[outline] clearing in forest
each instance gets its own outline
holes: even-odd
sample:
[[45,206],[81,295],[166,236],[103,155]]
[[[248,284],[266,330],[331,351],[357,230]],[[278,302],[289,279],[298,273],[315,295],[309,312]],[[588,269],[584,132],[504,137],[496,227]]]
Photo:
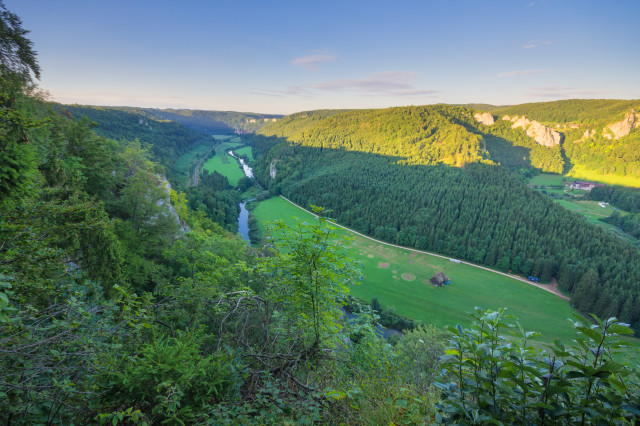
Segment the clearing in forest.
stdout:
[[[517,316],[525,330],[541,332],[543,341],[552,342],[555,338],[567,341],[574,336],[566,320],[575,312],[566,301],[553,294],[518,280],[469,265],[455,263],[445,259],[405,249],[383,245],[384,260],[390,264],[388,268],[380,268],[380,244],[341,228],[337,228],[336,234],[354,237],[357,247],[351,247],[352,256],[358,259],[363,277],[362,284],[351,289],[352,295],[369,303],[373,297],[377,297],[383,306],[394,306],[397,314],[441,327],[455,324],[469,325],[468,313],[476,306],[488,309],[508,308],[510,314]],[[259,203],[253,211],[259,223],[260,229],[264,236],[265,222],[280,219],[291,225],[295,224],[294,216],[307,221],[314,219],[311,215],[277,196]],[[451,280],[451,285],[437,288],[432,285],[418,284],[427,282],[438,272],[444,272]],[[413,275],[414,281],[401,280],[397,273]],[[355,256],[361,252],[366,256]]]

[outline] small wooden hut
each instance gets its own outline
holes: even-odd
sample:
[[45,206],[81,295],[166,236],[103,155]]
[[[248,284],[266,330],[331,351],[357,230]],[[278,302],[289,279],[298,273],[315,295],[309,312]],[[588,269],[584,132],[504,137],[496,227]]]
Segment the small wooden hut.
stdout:
[[450,279],[445,276],[443,272],[439,272],[430,279],[430,281],[434,286],[439,287],[445,285],[449,285],[450,283]]

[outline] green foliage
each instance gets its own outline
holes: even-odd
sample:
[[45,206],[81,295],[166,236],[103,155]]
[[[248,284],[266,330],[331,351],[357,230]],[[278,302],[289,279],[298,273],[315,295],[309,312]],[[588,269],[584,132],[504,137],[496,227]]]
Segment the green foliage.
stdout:
[[120,141],[129,141],[138,139],[143,143],[151,144],[151,148],[156,159],[166,167],[170,167],[178,156],[186,151],[204,139],[203,135],[178,123],[154,119],[140,113],[117,110],[117,108],[70,105],[55,105],[56,109],[67,115],[80,119],[84,117],[92,122],[96,123],[94,130],[98,135]]
[[484,160],[480,151],[481,137],[468,129],[466,125],[473,122],[472,113],[469,109],[444,105],[434,106],[393,108],[381,110],[359,110],[343,112],[336,114],[320,114],[321,120],[312,120],[310,128],[305,121],[299,127],[295,120],[297,116],[307,121],[307,113],[302,113],[263,129],[261,133],[267,136],[284,136],[295,143],[320,149],[340,149],[401,157],[407,164],[434,164],[441,163],[459,166]]
[[106,374],[104,386],[108,388],[107,394],[103,397],[106,401],[113,401],[113,406],[117,407],[124,401],[136,401],[138,407],[151,422],[160,421],[181,424],[193,421],[196,413],[223,397],[231,383],[231,372],[227,362],[219,355],[204,356],[200,354],[199,347],[201,339],[194,335],[179,333],[177,338],[153,337],[151,342],[142,346],[139,354],[121,359],[122,365],[116,366],[114,370]]
[[4,3],[0,1],[0,71],[3,75],[9,73],[19,76],[23,81],[27,82],[31,80],[31,72],[36,78],[40,79],[40,68],[36,58],[37,54],[33,49],[33,43],[25,36],[30,32],[22,28],[22,22],[18,16],[6,9]]
[[592,200],[608,202],[620,209],[632,213],[640,213],[640,188],[629,188],[620,186],[608,185],[607,186],[597,187],[593,188],[588,194],[588,198]]
[[3,373],[0,379],[0,417],[8,423],[27,424],[66,423],[89,421],[85,416],[96,406],[98,397],[101,393],[96,384],[108,358],[137,336],[136,322],[145,312],[139,302],[120,290],[120,296],[112,301],[105,301],[99,285],[70,276],[62,277],[55,293],[56,298],[45,307],[37,310],[21,303],[9,292],[10,301],[17,306],[0,326],[0,368]]
[[530,341],[537,333],[526,332],[517,324],[515,338],[506,338],[502,331],[515,328],[503,310],[486,312],[476,307],[473,326],[467,330],[459,326],[449,328],[452,335],[447,353],[442,358],[445,382],[435,384],[442,390],[442,401],[436,404],[438,411],[436,417],[437,423],[498,424],[568,423],[595,424],[602,422],[617,424],[633,424],[638,420],[640,413],[638,402],[640,392],[638,372],[619,361],[625,346],[616,336],[633,333],[629,327],[613,318],[603,321],[594,316],[595,323],[585,323],[582,319],[571,322],[577,334],[573,345],[567,347],[558,341],[549,352],[531,345]]
[[356,271],[346,255],[344,247],[339,240],[335,241],[332,232],[335,228],[329,225],[322,209],[315,208],[318,224],[309,224],[301,221],[292,229],[282,221],[276,222],[271,230],[272,240],[277,256],[268,259],[263,267],[271,271],[271,287],[268,296],[273,302],[281,306],[282,313],[288,317],[295,319],[294,332],[301,336],[305,350],[309,352],[307,356],[315,357],[324,345],[335,346],[336,333],[340,330],[339,317],[339,305],[343,304],[350,285],[356,284]]

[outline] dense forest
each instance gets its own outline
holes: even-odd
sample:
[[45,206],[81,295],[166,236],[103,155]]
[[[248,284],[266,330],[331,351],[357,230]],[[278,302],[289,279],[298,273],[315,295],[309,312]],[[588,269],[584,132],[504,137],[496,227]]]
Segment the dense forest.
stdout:
[[[626,323],[613,319],[573,320],[576,340],[544,349],[530,343],[537,333],[523,330],[503,311],[473,311],[471,327],[442,330],[414,323],[401,339],[385,342],[375,331],[378,315],[389,317],[378,303],[359,305],[348,298],[350,287],[358,284],[358,266],[347,256],[344,242],[336,238],[321,208],[316,221],[289,227],[281,222],[272,225],[272,234],[283,234],[262,250],[249,250],[244,242],[211,219],[214,208],[206,203],[208,195],[228,191],[227,180],[216,174],[203,176],[202,198],[172,188],[163,173],[170,172],[174,160],[163,151],[176,155],[189,147],[188,131],[166,126],[157,140],[138,140],[138,127],[126,114],[110,120],[115,138],[95,133],[92,122],[48,104],[34,82],[41,76],[36,54],[19,18],[0,2],[0,421],[6,425],[57,424],[213,424],[454,424],[492,422],[498,424],[604,423],[635,424],[640,418],[640,378],[618,336],[633,333]],[[441,166],[400,166],[395,158],[362,153],[292,146],[287,141],[276,145],[283,157],[273,190],[294,188],[287,176],[299,171],[286,155],[297,148],[305,165],[333,155],[338,167],[353,166],[352,159],[362,160],[365,167],[379,166],[382,174],[410,179],[430,169],[429,181],[448,179],[471,186],[474,178],[496,188],[500,179],[513,190],[526,192],[505,170],[480,164],[463,169]],[[253,143],[265,153],[262,168],[268,172],[274,139],[255,137]],[[487,211],[494,209],[494,197],[506,204],[511,200],[505,193],[490,196],[487,191]],[[360,315],[344,321],[339,308],[347,304]],[[448,192],[465,194],[462,185],[439,188],[443,200]],[[463,207],[452,205],[448,214],[467,213]],[[590,268],[580,280],[593,280],[595,271]],[[563,219],[551,206],[550,222]],[[411,229],[401,229],[405,239],[414,238]],[[360,226],[372,226],[373,212]]]
[[149,144],[155,157],[164,164],[170,164],[173,159],[204,138],[202,134],[188,128],[178,123],[167,121],[158,121],[136,113],[124,111],[114,108],[72,105],[51,104],[54,108],[62,114],[74,119],[86,118],[96,134],[115,140],[133,140],[137,139],[144,144]]
[[[640,253],[636,248],[573,214],[537,192],[530,190],[518,176],[507,169],[494,166],[482,160],[462,167],[449,167],[432,160],[446,154],[446,144],[422,145],[425,152],[418,150],[409,137],[389,141],[385,136],[394,133],[390,127],[368,139],[368,123],[375,117],[380,117],[378,123],[394,122],[405,111],[409,117],[402,120],[427,134],[436,126],[430,140],[439,140],[443,121],[441,113],[447,106],[402,108],[352,113],[334,115],[325,119],[326,123],[299,132],[288,138],[253,136],[253,144],[262,156],[256,167],[256,176],[275,193],[281,193],[302,205],[320,205],[330,210],[340,223],[379,239],[406,246],[429,250],[527,276],[532,275],[547,283],[556,278],[560,288],[572,295],[572,303],[582,312],[622,318],[640,332]],[[283,123],[262,130],[267,136],[276,133],[286,134]],[[436,115],[419,126],[420,112],[426,115],[432,112]],[[478,142],[471,134],[468,140],[475,141],[465,153],[474,152]],[[454,156],[447,157],[442,163],[460,165]],[[271,179],[272,165],[277,170],[276,179]],[[334,129],[333,137],[329,137],[328,128]]]

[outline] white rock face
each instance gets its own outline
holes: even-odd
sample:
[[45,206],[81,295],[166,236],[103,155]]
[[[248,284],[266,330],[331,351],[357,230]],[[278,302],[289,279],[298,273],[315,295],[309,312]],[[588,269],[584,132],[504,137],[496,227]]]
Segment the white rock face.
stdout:
[[182,223],[178,214],[173,205],[171,204],[170,197],[171,186],[165,176],[161,175],[156,175],[159,180],[161,185],[167,196],[166,199],[158,199],[156,204],[161,207],[166,205],[166,209],[165,214],[171,216],[176,222],[179,228],[179,232],[183,234],[190,231],[188,225]]
[[635,128],[640,127],[640,117],[636,116],[635,110],[632,110],[626,114],[624,118],[620,121],[606,126],[603,132],[603,137],[610,139],[612,138],[617,140],[618,139],[629,134],[631,129]]
[[490,113],[486,112],[484,113],[476,113],[474,116],[475,120],[479,122],[486,125],[493,125],[495,121],[493,117]]
[[525,129],[528,136],[534,139],[540,145],[548,147],[552,147],[560,144],[561,138],[561,134],[542,124],[534,120],[532,121],[525,117],[514,116],[514,117],[505,116],[501,119],[510,121],[514,124],[510,127],[515,128],[520,127]]

